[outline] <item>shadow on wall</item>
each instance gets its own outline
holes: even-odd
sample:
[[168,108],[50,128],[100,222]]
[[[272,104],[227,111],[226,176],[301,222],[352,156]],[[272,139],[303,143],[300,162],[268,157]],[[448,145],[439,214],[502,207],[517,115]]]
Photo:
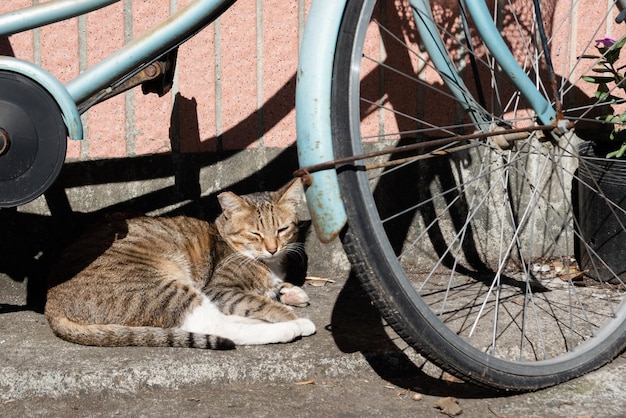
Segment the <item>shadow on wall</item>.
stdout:
[[0,55],[9,56],[14,57],[15,55],[12,47],[9,41],[8,37],[0,37]]
[[[297,155],[295,147],[271,151],[272,160],[263,165],[255,161],[250,163],[251,167],[261,167],[246,178],[239,172],[241,165],[229,164],[228,160],[240,154],[234,161],[240,161],[247,157],[240,151],[266,134],[295,108],[295,74],[255,112],[253,112],[222,135],[237,139],[236,150],[227,150],[230,144],[222,144],[222,137],[200,138],[196,99],[176,95],[170,118],[169,134],[172,152],[168,154],[66,163],[55,183],[43,195],[52,216],[19,212],[16,208],[0,209],[0,271],[16,281],[28,280],[27,308],[41,311],[45,300],[45,277],[47,269],[59,251],[79,234],[87,224],[92,223],[105,213],[124,211],[141,212],[159,211],[167,215],[182,214],[212,219],[220,212],[215,196],[222,190],[216,190],[210,195],[201,196],[201,182],[208,183],[208,188],[212,190],[210,178],[202,180],[200,172],[203,168],[221,164],[220,175],[240,180],[235,183],[230,181],[229,189],[238,193],[277,189],[292,178],[291,173],[297,169]],[[122,196],[114,203],[98,210],[85,213],[73,211],[66,189],[92,186],[146,181],[173,177],[174,184],[154,191],[140,192],[138,196]],[[0,37],[0,55],[16,56],[8,37]],[[171,206],[177,210],[162,210]],[[217,151],[200,152],[208,149]]]
[[[121,212],[148,212],[161,210],[166,215],[183,214],[212,220],[220,211],[216,196],[222,190],[216,190],[212,194],[201,196],[201,169],[218,164],[226,164],[221,172],[227,176],[231,169],[233,178],[241,178],[236,167],[228,167],[228,161],[242,151],[225,151],[209,153],[181,153],[181,149],[192,143],[200,141],[195,100],[177,95],[172,113],[170,132],[172,153],[128,158],[72,162],[66,163],[55,183],[44,195],[51,216],[21,212],[14,208],[0,210],[0,271],[16,281],[27,281],[27,309],[41,312],[45,303],[45,277],[50,264],[54,261],[60,250],[76,238],[86,226],[96,221],[106,213]],[[144,181],[174,177],[174,184],[157,190],[130,197],[96,211],[86,213],[73,211],[66,190],[79,187]],[[294,146],[279,151],[273,159],[252,174],[229,186],[229,190],[242,194],[260,190],[274,190],[288,182],[297,168],[297,154]],[[265,106],[269,106],[277,101],[284,103],[284,96],[293,97],[295,85],[288,83]],[[266,132],[290,111],[286,110],[280,116],[274,110],[275,122],[266,124]],[[250,138],[250,142],[256,141],[255,133],[239,132],[240,137]],[[169,207],[176,207],[171,210],[162,210]],[[182,120],[185,124],[184,128],[180,126]]]

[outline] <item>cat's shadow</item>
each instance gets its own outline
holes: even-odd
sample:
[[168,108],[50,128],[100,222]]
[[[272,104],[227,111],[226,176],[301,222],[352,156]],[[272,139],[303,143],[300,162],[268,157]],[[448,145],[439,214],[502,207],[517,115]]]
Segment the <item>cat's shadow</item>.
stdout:
[[426,362],[422,364],[414,363],[400,347],[405,343],[396,344],[391,338],[386,330],[380,314],[363,288],[355,274],[351,273],[337,298],[332,312],[331,323],[328,327],[338,348],[343,352],[348,353],[360,352],[375,372],[383,379],[401,388],[428,395],[439,396],[451,396],[461,398],[481,398],[502,396],[502,393],[452,379],[443,379],[429,375],[422,369]]
[[[288,258],[286,281],[298,286],[302,287],[305,283],[308,266],[308,254],[303,250],[301,251],[290,251],[287,256]],[[304,249],[305,241],[311,231],[311,221],[300,221],[298,227],[299,230],[297,242],[301,247],[300,248]]]

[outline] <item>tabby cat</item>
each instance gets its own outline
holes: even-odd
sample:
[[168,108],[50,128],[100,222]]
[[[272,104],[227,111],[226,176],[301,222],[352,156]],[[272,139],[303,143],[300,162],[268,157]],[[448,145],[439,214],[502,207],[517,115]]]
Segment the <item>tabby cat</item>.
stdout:
[[309,301],[303,289],[284,282],[286,255],[291,251],[302,251],[301,244],[295,242],[298,224],[296,206],[299,196],[299,181],[295,180],[276,192],[262,192],[239,196],[229,191],[217,196],[223,211],[213,224],[190,217],[110,217],[104,224],[86,234],[64,252],[51,272],[45,314],[54,333],[63,339],[80,344],[102,346],[165,346],[225,349],[242,344],[246,345],[286,342],[315,333],[315,325],[308,319],[298,317],[292,308],[283,304],[304,305]]

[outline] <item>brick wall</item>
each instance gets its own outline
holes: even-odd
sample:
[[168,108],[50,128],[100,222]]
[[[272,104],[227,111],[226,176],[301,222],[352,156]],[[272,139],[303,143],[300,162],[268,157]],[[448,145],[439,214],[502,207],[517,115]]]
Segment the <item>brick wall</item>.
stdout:
[[[153,94],[144,96],[138,88],[97,105],[83,116],[86,141],[69,141],[67,157],[68,161],[125,157],[170,152],[173,144],[182,152],[229,150],[259,147],[286,147],[295,143],[295,73],[297,65],[298,40],[304,24],[305,9],[310,1],[240,0],[216,22],[180,48],[174,86],[171,92],[160,98]],[[12,36],[2,46],[3,52],[39,64],[62,81],[66,82],[130,40],[188,3],[184,0],[122,0],[117,3],[87,15]],[[0,13],[15,10],[38,2],[31,0],[3,0],[0,4]]]
[[[295,120],[294,101],[298,46],[310,0],[240,0],[216,22],[180,48],[174,86],[171,92],[162,98],[152,95],[144,96],[138,88],[96,106],[83,115],[86,141],[70,141],[67,156],[69,161],[118,158],[167,153],[173,149],[182,153],[248,149],[285,148],[295,143]],[[85,16],[54,24],[37,30],[15,35],[0,43],[0,52],[38,63],[65,83],[107,55],[185,5],[190,0],[121,0],[115,4]],[[594,0],[579,0],[577,38],[586,40],[605,35],[589,33],[591,26],[586,24],[586,19],[597,19],[597,15],[606,13],[606,2],[600,5]],[[439,0],[433,2],[435,16],[446,27],[455,29],[458,25],[455,1]],[[434,99],[409,97],[405,102],[413,104],[410,113],[421,115],[430,110],[429,121],[437,123],[437,115],[454,109],[438,109],[433,106]],[[558,25],[562,18],[559,14],[570,2],[543,1],[546,23]],[[575,41],[552,54],[560,67],[562,60],[574,61],[578,55]],[[0,13],[18,9],[43,0],[3,0],[0,4]],[[376,130],[384,117],[387,124],[394,124],[393,114],[370,115],[372,129]],[[428,68],[423,68],[419,77],[437,79]],[[585,95],[593,95],[593,85],[583,85]],[[615,33],[614,28],[606,27],[606,33]],[[558,74],[567,78],[571,74]],[[416,68],[423,64],[413,63]]]

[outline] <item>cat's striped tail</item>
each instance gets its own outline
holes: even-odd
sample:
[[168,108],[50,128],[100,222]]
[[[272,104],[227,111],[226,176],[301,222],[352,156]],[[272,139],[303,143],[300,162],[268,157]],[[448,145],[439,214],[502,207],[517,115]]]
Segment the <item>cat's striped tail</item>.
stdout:
[[80,324],[72,321],[65,317],[48,317],[48,321],[54,333],[59,337],[67,341],[79,344],[93,346],[138,346],[161,347],[180,347],[221,350],[236,348],[234,342],[228,339],[211,335],[187,332],[178,328],[170,328],[148,327],[141,326],[137,327],[112,324]]

